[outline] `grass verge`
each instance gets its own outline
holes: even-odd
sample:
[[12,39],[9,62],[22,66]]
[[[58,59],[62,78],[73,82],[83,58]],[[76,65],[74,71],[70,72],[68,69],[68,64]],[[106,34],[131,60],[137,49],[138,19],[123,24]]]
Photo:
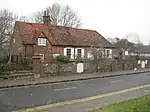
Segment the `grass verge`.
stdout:
[[94,110],[88,112],[150,112],[150,95],[148,95],[138,98],[126,101],[121,102],[106,106],[106,107],[98,109],[94,109]]

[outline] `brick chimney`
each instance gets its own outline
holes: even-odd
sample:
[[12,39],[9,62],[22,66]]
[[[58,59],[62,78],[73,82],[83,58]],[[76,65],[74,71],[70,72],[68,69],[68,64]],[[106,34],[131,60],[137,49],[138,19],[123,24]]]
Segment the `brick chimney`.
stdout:
[[45,10],[44,12],[43,19],[43,23],[46,25],[50,25],[51,23],[50,15],[49,14],[49,10]]

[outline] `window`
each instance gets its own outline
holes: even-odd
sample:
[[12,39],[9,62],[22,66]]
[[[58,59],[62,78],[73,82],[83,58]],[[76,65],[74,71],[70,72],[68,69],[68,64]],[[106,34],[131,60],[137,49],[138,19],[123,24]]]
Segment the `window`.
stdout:
[[128,51],[125,51],[125,55],[129,55]]
[[148,60],[145,60],[145,64],[149,63],[148,62]]
[[84,58],[84,48],[76,48],[75,50],[75,54],[76,58]]
[[141,64],[141,60],[138,60],[138,64]]
[[77,57],[80,58],[81,58],[82,54],[82,49],[77,49]]
[[70,47],[66,47],[65,49],[64,47],[64,55],[68,57],[69,58],[74,59],[74,48]]
[[38,38],[38,45],[41,46],[46,46],[46,38]]
[[71,58],[71,49],[66,49],[66,56],[69,58]]
[[110,53],[110,51],[108,50],[106,50],[106,57],[109,57]]
[[105,52],[105,57],[108,58],[112,58],[112,49],[106,49]]

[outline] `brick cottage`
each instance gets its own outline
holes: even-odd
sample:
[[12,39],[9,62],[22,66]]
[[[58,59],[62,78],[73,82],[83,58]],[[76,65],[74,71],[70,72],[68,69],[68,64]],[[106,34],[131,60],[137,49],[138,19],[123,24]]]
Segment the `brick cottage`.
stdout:
[[96,31],[92,30],[74,28],[61,26],[52,25],[50,20],[50,16],[45,11],[43,18],[43,23],[32,23],[16,21],[15,25],[10,49],[11,55],[13,61],[17,61],[19,57],[27,57],[32,58],[33,54],[39,54],[41,55],[43,60],[47,62],[51,62],[53,57],[54,57],[61,54],[67,56],[72,59],[74,59],[76,55],[77,56],[81,56],[82,58],[86,58],[90,57],[90,53],[89,53],[91,46],[98,46],[102,45],[105,49],[106,55],[109,59],[113,57],[114,46],[107,40],[101,35]]

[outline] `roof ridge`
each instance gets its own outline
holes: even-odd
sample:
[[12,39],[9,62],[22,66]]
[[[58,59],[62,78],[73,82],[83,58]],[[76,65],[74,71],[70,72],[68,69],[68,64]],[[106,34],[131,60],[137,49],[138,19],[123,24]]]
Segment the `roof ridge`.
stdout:
[[[68,28],[78,30],[82,30],[89,31],[96,32],[99,33],[95,30],[87,29],[83,28],[79,28],[66,26],[56,25],[51,24],[50,26],[64,28]],[[42,23],[30,22],[16,21],[17,22],[27,24],[39,24],[44,26],[48,26]]]

